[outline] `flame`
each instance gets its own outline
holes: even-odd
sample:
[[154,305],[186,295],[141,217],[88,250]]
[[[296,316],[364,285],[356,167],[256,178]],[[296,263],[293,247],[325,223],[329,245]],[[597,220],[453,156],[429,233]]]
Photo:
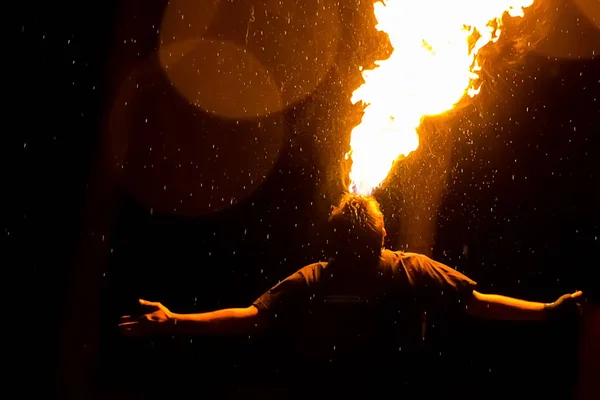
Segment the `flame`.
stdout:
[[351,100],[354,105],[361,100],[365,105],[362,121],[352,130],[350,145],[351,149],[345,156],[352,159],[350,175],[350,191],[361,194],[371,194],[387,176],[395,161],[401,157],[405,157],[418,148],[419,142],[417,131],[423,117],[440,114],[453,108],[465,94],[473,98],[480,91],[478,53],[483,47],[498,40],[501,34],[502,18],[505,13],[512,17],[523,17],[525,8],[533,4],[533,0],[390,0],[374,3],[374,11],[378,24],[375,28],[388,34],[393,51],[389,59],[377,61],[375,69],[362,71],[364,83],[354,91]]

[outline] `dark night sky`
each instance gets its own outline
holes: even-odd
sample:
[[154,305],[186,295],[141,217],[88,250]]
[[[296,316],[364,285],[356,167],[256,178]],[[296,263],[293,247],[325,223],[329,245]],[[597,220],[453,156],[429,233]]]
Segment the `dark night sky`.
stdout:
[[[4,232],[8,247],[19,252],[10,263],[26,275],[25,293],[53,304],[34,323],[45,331],[29,349],[43,361],[29,367],[52,389],[93,391],[114,398],[125,387],[142,394],[147,380],[140,368],[206,385],[218,376],[268,376],[278,365],[262,365],[262,374],[255,375],[256,348],[243,338],[178,338],[150,344],[125,342],[115,330],[118,315],[140,311],[135,302],[140,297],[162,302],[180,312],[246,305],[279,280],[309,262],[324,259],[326,214],[341,194],[341,163],[352,127],[361,116],[348,100],[360,81],[359,65],[368,65],[388,52],[385,37],[375,31],[370,3],[325,1],[326,8],[316,20],[310,7],[287,2],[275,13],[277,2],[223,2],[221,8],[207,7],[128,0],[38,6],[21,10],[9,86],[13,90],[7,134],[18,131],[13,164],[5,167],[13,195]],[[589,5],[589,1],[549,0],[520,26],[511,26],[485,66],[483,93],[463,107],[422,123],[420,148],[393,169],[387,184],[375,193],[383,208],[388,229],[387,247],[424,252],[474,278],[487,291],[547,302],[566,292],[581,289],[597,304],[599,218],[600,40],[598,12],[588,19],[574,4]],[[506,378],[547,395],[572,386],[534,388],[525,377],[533,369],[551,381],[559,375],[550,367],[563,357],[575,357],[572,330],[517,324],[478,324],[460,328],[435,344],[435,368],[467,371],[458,375],[489,395],[503,387]],[[208,72],[221,53],[224,70],[251,82],[240,86]],[[536,28],[535,47],[521,56],[523,32]],[[185,41],[203,34],[214,41],[203,47]],[[256,57],[218,43],[226,40]],[[467,357],[457,349],[472,339]],[[161,69],[159,59],[170,66],[166,75]],[[279,96],[267,76],[282,88]],[[163,16],[171,23],[159,30]]]

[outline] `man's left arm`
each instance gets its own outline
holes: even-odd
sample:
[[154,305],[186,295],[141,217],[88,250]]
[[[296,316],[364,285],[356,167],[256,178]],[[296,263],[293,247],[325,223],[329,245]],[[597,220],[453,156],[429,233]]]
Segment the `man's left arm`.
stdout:
[[580,307],[579,302],[582,295],[581,291],[563,295],[554,302],[550,303],[533,302],[501,295],[493,294],[486,294],[473,290],[472,295],[468,301],[467,306],[467,310],[471,315],[482,318],[506,320],[542,320],[551,319],[555,316],[566,315],[577,315]]
[[563,295],[551,303],[534,302],[496,294],[487,294],[476,291],[477,283],[461,273],[439,262],[424,256],[419,259],[420,263],[421,278],[420,285],[424,292],[425,297],[429,298],[429,304],[435,306],[450,306],[457,303],[466,306],[467,312],[471,315],[482,318],[505,320],[538,320],[555,319],[570,315],[578,315],[580,310],[580,303],[583,292],[579,291]]

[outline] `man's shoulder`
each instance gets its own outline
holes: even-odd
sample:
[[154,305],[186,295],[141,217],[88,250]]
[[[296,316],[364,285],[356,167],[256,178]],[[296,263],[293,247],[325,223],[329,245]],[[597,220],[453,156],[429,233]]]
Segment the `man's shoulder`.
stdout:
[[305,266],[299,269],[296,273],[302,276],[307,284],[311,285],[321,280],[322,275],[328,264],[328,262],[316,262]]
[[402,273],[408,276],[409,281],[413,281],[414,275],[418,274],[422,271],[428,269],[432,263],[432,259],[425,255],[420,253],[400,251],[393,251],[385,249],[382,253],[382,257],[384,260],[383,265],[388,267],[393,271],[394,275],[398,273]]
[[388,258],[391,258],[408,262],[415,261],[413,262],[423,261],[427,261],[431,260],[430,257],[420,253],[400,251],[401,250],[394,251],[385,249],[382,254]]

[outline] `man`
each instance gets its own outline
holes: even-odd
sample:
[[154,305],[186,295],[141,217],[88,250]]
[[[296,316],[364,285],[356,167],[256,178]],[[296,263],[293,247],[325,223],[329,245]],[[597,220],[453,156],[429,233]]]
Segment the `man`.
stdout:
[[[347,398],[377,398],[385,396],[390,385],[401,385],[403,395],[422,399],[427,397],[426,391],[437,390],[427,378],[431,373],[430,359],[423,356],[425,328],[434,325],[439,329],[435,316],[457,315],[465,311],[475,317],[515,320],[543,320],[566,314],[576,315],[582,291],[564,295],[551,303],[532,302],[494,294],[485,294],[476,290],[477,283],[453,269],[424,255],[384,249],[382,245],[386,233],[378,202],[372,197],[346,194],[329,218],[333,257],[327,262],[314,263],[304,267],[267,291],[248,307],[224,309],[196,314],[181,314],[173,312],[161,303],[139,299],[140,304],[154,308],[153,312],[137,317],[124,316],[119,326],[125,335],[147,335],[161,333],[204,334],[251,333],[270,327],[277,329],[275,354],[260,357],[272,368],[289,377],[294,393],[300,398],[325,394],[324,390],[332,390],[331,395]],[[449,390],[449,383],[457,380],[449,379],[445,370],[446,382],[435,380],[445,390]],[[266,373],[262,367],[254,366],[261,378]]]
[[[369,196],[346,194],[330,216],[329,222],[333,231],[332,240],[334,256],[327,262],[321,262],[305,266],[270,289],[248,307],[224,309],[196,314],[181,314],[173,312],[161,303],[139,299],[139,304],[155,308],[153,312],[137,317],[124,316],[119,327],[127,335],[145,335],[163,332],[193,334],[205,334],[244,333],[261,329],[271,324],[277,317],[281,318],[292,309],[297,313],[314,308],[314,304],[366,304],[387,304],[398,302],[412,303],[409,308],[420,310],[462,308],[475,317],[512,320],[541,320],[578,310],[582,291],[566,294],[551,303],[533,302],[495,294],[485,294],[476,290],[477,283],[453,269],[424,255],[399,251],[392,251],[382,248],[385,232],[383,216],[375,199]],[[392,308],[403,306],[392,304]]]

